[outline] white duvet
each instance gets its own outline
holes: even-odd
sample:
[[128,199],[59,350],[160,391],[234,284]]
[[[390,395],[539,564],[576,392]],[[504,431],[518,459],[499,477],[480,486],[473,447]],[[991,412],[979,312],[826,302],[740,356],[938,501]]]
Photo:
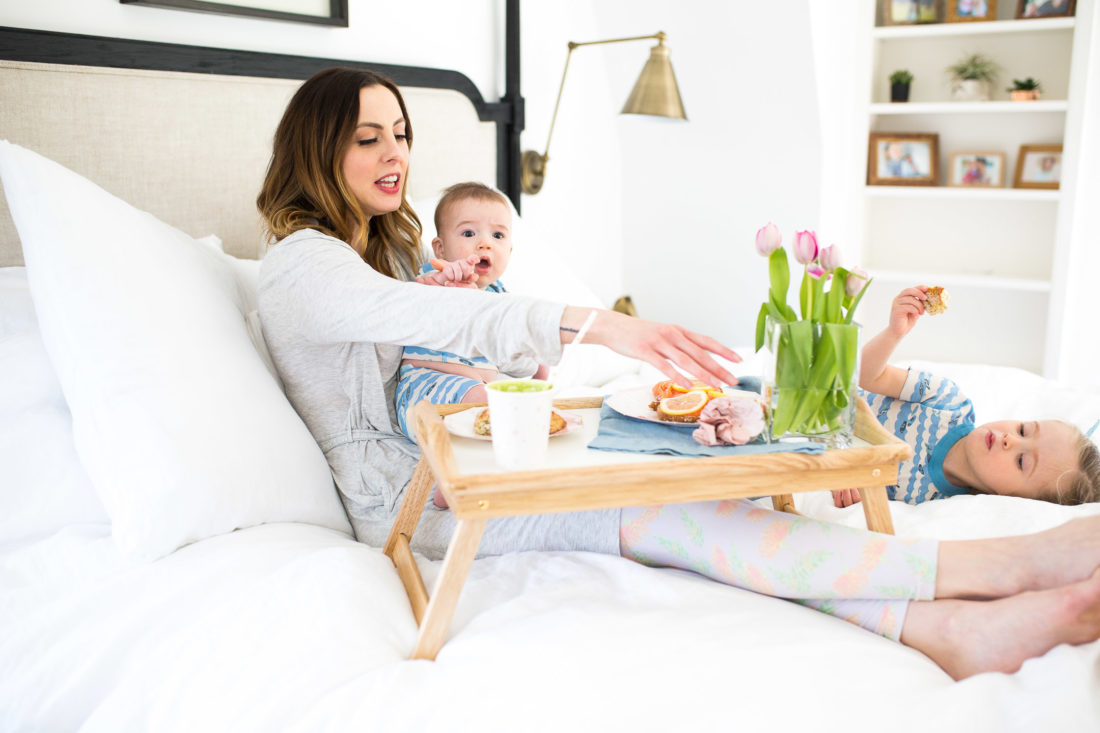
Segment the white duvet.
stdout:
[[[114,548],[105,514],[87,485],[66,432],[66,407],[36,341],[29,304],[16,276],[0,273],[0,731],[437,731],[655,731],[708,730],[1077,731],[1100,731],[1100,644],[1055,648],[1012,675],[986,674],[956,684],[921,654],[806,608],[723,586],[680,571],[649,569],[619,558],[580,553],[524,553],[474,562],[445,645],[435,662],[406,661],[417,630],[404,591],[387,557],[336,532],[304,524],[267,524],[197,542],[151,564],[126,559]],[[1058,524],[1073,516],[1100,512],[1100,506],[1066,507],[999,497],[960,497],[915,507],[892,504],[897,534],[958,538],[1029,532]],[[935,365],[958,379],[979,406],[979,419],[1060,415],[1088,427],[1100,414],[1100,396],[1068,389],[1019,371],[977,366]],[[862,508],[835,509],[825,492],[798,498],[804,513],[862,527]],[[420,560],[429,588],[440,564]]]

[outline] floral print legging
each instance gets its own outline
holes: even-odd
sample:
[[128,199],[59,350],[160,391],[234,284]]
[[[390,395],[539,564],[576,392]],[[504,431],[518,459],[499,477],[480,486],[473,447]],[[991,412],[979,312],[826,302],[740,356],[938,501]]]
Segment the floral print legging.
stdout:
[[931,600],[934,596],[938,542],[925,539],[899,539],[894,536],[855,529],[760,507],[749,500],[736,500],[623,508],[620,529],[620,553],[627,558],[652,567],[673,567],[691,571],[733,586],[799,602],[898,641],[910,600]]

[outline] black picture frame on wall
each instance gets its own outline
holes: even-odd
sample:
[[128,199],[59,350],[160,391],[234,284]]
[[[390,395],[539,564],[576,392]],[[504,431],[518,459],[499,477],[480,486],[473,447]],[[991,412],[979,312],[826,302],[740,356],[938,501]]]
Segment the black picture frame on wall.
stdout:
[[289,12],[284,9],[288,2],[271,2],[272,7],[264,7],[254,2],[246,4],[236,4],[230,0],[226,2],[209,2],[205,0],[118,0],[123,4],[241,16],[274,20],[297,22],[342,27],[348,27],[348,13],[347,0],[328,0],[328,13],[323,15]]

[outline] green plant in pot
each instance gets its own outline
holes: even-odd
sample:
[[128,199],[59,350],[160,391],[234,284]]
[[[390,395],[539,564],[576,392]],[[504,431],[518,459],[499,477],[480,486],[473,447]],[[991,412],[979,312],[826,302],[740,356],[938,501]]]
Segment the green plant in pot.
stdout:
[[890,97],[891,102],[904,102],[908,101],[910,86],[914,76],[907,70],[901,69],[893,72],[889,77],[891,94]]
[[989,57],[979,53],[973,53],[965,56],[957,62],[946,69],[952,80],[952,98],[959,101],[988,101],[990,97],[990,91],[1000,71],[1000,66]]
[[1007,88],[1012,101],[1034,101],[1039,99],[1041,88],[1041,83],[1030,77],[1024,79],[1014,79],[1012,86]]

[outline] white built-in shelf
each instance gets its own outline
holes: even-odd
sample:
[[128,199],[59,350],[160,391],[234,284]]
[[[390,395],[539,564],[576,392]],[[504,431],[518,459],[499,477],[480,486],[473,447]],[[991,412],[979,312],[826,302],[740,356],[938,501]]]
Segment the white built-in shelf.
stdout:
[[996,101],[978,101],[964,102],[954,101],[932,102],[878,103],[870,104],[869,111],[873,115],[960,114],[1015,114],[1038,113],[1066,113],[1069,103],[1065,100],[1037,100],[1026,102]]
[[944,23],[937,23],[875,27],[872,32],[872,37],[876,39],[903,38],[925,38],[941,36],[979,35],[1013,33],[1033,33],[1039,31],[1053,31],[1074,29],[1076,21],[1075,16],[1066,18],[1052,18]]
[[964,288],[977,288],[1018,292],[1048,293],[1052,290],[1050,281],[1019,278],[1012,278],[988,275],[952,274],[941,272],[934,272],[877,270],[872,267],[869,272],[874,280],[911,285],[917,283],[938,285],[949,289],[953,287]]
[[1041,189],[929,186],[907,186],[867,185],[864,189],[867,196],[883,198],[937,199],[954,199],[977,200],[1058,202],[1060,198],[1060,191],[1055,189]]

